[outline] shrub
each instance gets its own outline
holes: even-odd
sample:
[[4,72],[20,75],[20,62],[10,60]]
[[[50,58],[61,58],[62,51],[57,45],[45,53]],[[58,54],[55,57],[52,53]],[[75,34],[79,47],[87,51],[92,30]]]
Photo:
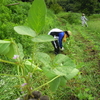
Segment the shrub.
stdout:
[[[88,17],[92,19],[98,18],[100,18],[100,14],[94,14]],[[97,20],[98,19],[96,19],[96,20]]]
[[80,17],[81,15],[77,13],[67,12],[69,13],[62,12],[64,13],[61,13],[57,14],[58,17],[64,19],[70,23],[71,24],[75,23],[73,24],[79,24],[80,22]]
[[63,11],[63,9],[60,5],[56,3],[57,4],[53,4],[50,6],[50,10],[51,8],[54,12],[56,14]]

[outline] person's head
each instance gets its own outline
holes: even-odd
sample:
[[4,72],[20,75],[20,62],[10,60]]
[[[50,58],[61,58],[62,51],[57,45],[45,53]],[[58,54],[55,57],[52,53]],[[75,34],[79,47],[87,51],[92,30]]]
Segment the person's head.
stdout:
[[83,16],[85,16],[84,12],[82,15]]
[[71,31],[64,31],[65,33],[63,38],[63,42],[66,42],[66,38],[70,37],[71,33],[72,35]]
[[70,35],[72,35],[71,31],[64,31],[66,35],[66,37],[70,37]]

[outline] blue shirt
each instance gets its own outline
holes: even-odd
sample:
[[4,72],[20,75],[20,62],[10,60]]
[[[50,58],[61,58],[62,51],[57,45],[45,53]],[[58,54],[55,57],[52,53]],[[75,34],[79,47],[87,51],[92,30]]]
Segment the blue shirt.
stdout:
[[58,36],[60,38],[58,39],[60,48],[62,48],[62,40],[64,36],[64,32],[60,32]]

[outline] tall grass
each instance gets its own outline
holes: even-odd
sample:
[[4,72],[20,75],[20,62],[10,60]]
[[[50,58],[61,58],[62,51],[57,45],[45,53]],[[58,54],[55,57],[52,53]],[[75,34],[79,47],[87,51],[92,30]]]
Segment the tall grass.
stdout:
[[99,36],[100,32],[100,18],[95,19],[97,20],[93,19],[89,19],[91,20],[88,22],[89,27],[88,27],[91,31],[92,32],[99,33],[99,34],[95,34],[100,37],[100,34]]

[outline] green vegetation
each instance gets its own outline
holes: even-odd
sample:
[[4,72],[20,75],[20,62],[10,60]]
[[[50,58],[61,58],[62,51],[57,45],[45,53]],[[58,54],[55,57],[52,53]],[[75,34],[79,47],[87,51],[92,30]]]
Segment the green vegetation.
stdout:
[[[20,2],[20,4],[11,6],[5,6],[8,4],[17,3],[16,0],[9,0],[7,1],[3,0],[1,7],[0,12],[1,12],[0,19],[1,19],[0,26],[0,100],[14,100],[20,97],[25,97],[24,99],[28,98],[25,94],[29,95],[33,98],[34,92],[32,91],[41,91],[42,95],[46,95],[52,100],[100,100],[100,86],[99,88],[100,82],[100,53],[100,14],[94,14],[88,17],[88,27],[82,27],[80,19],[81,13],[64,12],[60,12],[56,14],[51,10],[46,8],[44,0],[38,1],[40,0],[35,0],[32,4],[32,6],[30,2]],[[54,38],[47,36],[48,31],[55,27],[59,28],[63,30],[68,30],[72,31],[72,36],[68,39],[66,43],[64,43],[65,51],[62,52],[62,54],[56,55],[53,54],[53,48],[50,42]],[[39,7],[37,5],[39,1]],[[41,8],[41,11],[38,9]]]

